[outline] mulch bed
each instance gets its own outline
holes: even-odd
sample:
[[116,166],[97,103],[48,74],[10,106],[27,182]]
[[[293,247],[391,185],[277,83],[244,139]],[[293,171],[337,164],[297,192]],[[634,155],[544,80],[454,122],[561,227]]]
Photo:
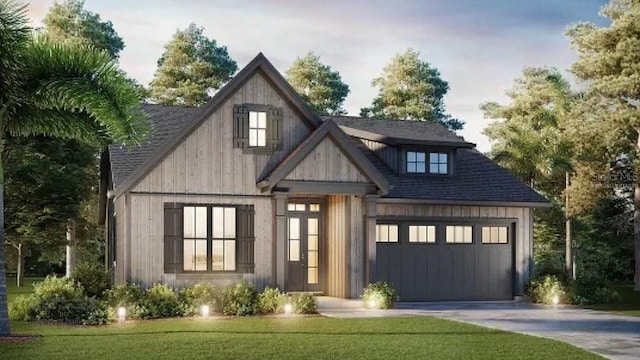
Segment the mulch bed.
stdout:
[[34,341],[39,338],[39,336],[27,335],[16,335],[12,336],[0,337],[0,344],[13,344],[28,343]]

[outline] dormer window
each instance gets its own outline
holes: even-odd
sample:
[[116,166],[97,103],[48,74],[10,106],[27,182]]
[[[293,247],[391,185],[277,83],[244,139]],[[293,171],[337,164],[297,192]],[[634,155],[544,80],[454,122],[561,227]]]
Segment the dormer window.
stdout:
[[448,174],[448,153],[430,153],[429,169],[431,174]]
[[267,118],[267,112],[259,111],[249,111],[249,147],[266,147]]
[[425,173],[426,165],[426,154],[423,152],[407,151],[407,173]]
[[233,108],[233,147],[243,149],[244,153],[263,154],[270,154],[281,149],[281,142],[283,130],[283,108],[264,104],[236,104]]

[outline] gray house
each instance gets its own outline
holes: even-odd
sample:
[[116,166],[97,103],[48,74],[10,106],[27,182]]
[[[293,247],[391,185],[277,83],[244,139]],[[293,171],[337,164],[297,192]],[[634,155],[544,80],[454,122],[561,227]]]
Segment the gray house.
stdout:
[[485,300],[510,299],[521,294],[532,269],[532,230],[533,208],[547,205],[546,200],[475,149],[474,145],[437,124],[427,122],[380,120],[353,117],[317,117],[261,53],[203,107],[195,108],[143,105],[153,124],[153,132],[145,143],[130,149],[112,146],[102,164],[108,262],[112,264],[116,283],[135,282],[146,286],[160,282],[179,287],[198,282],[225,285],[247,279],[259,287],[275,286],[288,291],[312,291],[343,298],[356,298],[370,281],[388,281],[398,290],[402,300]]

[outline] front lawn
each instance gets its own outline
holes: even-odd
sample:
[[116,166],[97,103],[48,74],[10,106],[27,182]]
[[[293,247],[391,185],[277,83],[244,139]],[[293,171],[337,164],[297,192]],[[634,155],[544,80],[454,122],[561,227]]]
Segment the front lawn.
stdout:
[[598,356],[557,341],[505,332],[429,317],[415,317],[360,319],[335,319],[319,317],[298,318],[232,318],[205,320],[199,319],[171,319],[135,322],[121,325],[117,324],[101,327],[59,326],[17,322],[12,324],[13,334],[38,334],[43,336],[30,343],[16,344],[0,344],[1,358],[42,360],[69,359],[325,359],[457,359],[462,358],[485,359],[599,359]]
[[33,292],[33,288],[32,284],[35,282],[40,282],[44,280],[44,278],[30,277],[24,278],[22,287],[16,287],[16,277],[7,277],[7,300],[9,304],[16,298],[21,295],[28,295]]
[[634,291],[634,285],[630,283],[628,284],[622,284],[614,286],[614,288],[620,295],[622,299],[619,303],[598,305],[589,306],[590,309],[606,311],[627,315],[640,316],[640,291]]

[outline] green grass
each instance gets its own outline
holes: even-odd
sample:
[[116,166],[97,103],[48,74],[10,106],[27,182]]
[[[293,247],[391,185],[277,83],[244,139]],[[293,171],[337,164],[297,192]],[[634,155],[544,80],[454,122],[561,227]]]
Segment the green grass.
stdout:
[[0,345],[1,357],[9,359],[112,359],[116,357],[131,359],[383,359],[457,359],[462,358],[485,359],[600,359],[599,357],[561,342],[511,333],[429,317],[376,318],[372,319],[338,319],[319,317],[299,318],[242,318],[209,320],[195,319],[170,319],[139,322],[101,327],[60,326],[25,323],[12,323],[13,333],[43,335],[32,343]]
[[21,287],[16,287],[16,277],[7,277],[7,299],[9,304],[17,297],[22,295],[26,295],[30,294],[33,290],[32,282],[39,282],[44,280],[44,278],[29,277],[25,278]]
[[622,301],[614,304],[606,304],[589,306],[590,309],[606,311],[627,315],[640,316],[640,291],[634,291],[634,287],[632,283],[630,284],[619,284],[614,287],[616,291],[620,294]]

